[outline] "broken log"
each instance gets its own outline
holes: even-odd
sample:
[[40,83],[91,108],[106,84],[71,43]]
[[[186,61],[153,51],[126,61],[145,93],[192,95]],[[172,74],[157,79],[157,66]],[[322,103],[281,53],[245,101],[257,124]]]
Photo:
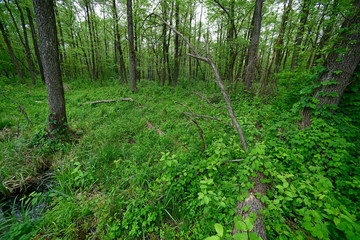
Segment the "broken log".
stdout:
[[107,103],[121,101],[133,101],[131,102],[135,101],[131,98],[124,98],[122,99],[103,100],[100,100],[92,102],[86,102],[81,105],[87,104],[91,104],[92,105],[102,103]]
[[165,133],[159,129],[154,126],[153,124],[146,120],[145,119],[146,124],[149,129],[155,130],[158,134],[160,136],[166,135],[165,134]]
[[[254,182],[254,188],[249,190],[248,197],[241,201],[237,203],[236,207],[237,211],[234,216],[241,215],[243,219],[249,218],[250,213],[256,213],[257,217],[253,228],[250,232],[256,232],[257,236],[262,238],[263,240],[267,240],[265,224],[262,217],[259,211],[265,209],[265,206],[261,200],[255,195],[259,194],[262,195],[266,195],[267,185],[263,183],[261,183],[261,179],[266,179],[265,175],[261,171],[256,171],[257,176],[249,179],[250,181]],[[241,232],[233,227],[233,234]],[[243,207],[249,206],[249,209],[247,211],[243,211]]]

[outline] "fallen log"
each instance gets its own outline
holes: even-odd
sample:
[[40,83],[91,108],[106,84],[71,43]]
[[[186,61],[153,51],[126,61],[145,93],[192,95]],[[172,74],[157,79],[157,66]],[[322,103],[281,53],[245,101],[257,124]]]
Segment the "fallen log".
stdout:
[[146,124],[149,129],[155,130],[158,134],[160,136],[165,135],[165,133],[159,129],[154,126],[153,124],[146,120],[145,119]]
[[91,105],[102,103],[107,103],[121,101],[135,101],[131,98],[125,98],[121,99],[117,99],[107,100],[102,100],[91,102],[86,102],[81,105],[88,104],[93,104]]
[[[256,171],[257,176],[249,179],[250,181],[254,182],[254,188],[249,190],[248,197],[241,201],[237,203],[236,207],[237,211],[234,216],[241,215],[243,219],[246,219],[251,213],[255,213],[257,215],[253,229],[249,232],[256,232],[257,236],[262,238],[263,240],[267,240],[265,224],[259,210],[265,209],[265,206],[261,200],[255,195],[259,194],[262,195],[266,195],[267,185],[263,183],[261,183],[261,179],[265,179],[265,175],[260,171]],[[240,232],[233,225],[233,234]],[[247,206],[249,207],[246,212],[242,209]]]

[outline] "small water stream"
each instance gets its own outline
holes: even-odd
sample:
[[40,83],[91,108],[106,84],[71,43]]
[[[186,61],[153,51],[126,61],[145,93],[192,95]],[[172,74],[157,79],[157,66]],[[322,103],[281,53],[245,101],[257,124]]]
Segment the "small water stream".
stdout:
[[27,187],[27,191],[20,194],[14,197],[9,197],[4,200],[0,202],[0,225],[10,220],[20,221],[24,218],[34,220],[42,216],[47,206],[47,201],[46,201],[49,196],[49,191],[54,187],[56,183],[54,179],[51,171],[45,171],[42,175],[46,177],[39,177],[40,180]]

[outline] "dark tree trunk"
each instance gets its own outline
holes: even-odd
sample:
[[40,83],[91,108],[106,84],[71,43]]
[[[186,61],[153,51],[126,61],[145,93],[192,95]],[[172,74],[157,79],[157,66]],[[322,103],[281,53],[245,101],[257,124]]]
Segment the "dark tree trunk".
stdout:
[[248,52],[247,60],[248,64],[245,71],[245,86],[246,90],[250,91],[253,82],[255,78],[255,68],[257,60],[257,56],[258,46],[260,34],[262,16],[262,8],[263,0],[256,0],[255,5],[254,13],[252,23],[251,43],[250,48]]
[[[282,22],[278,36],[277,41],[274,47],[274,51],[267,71],[266,83],[264,84],[268,84],[270,80],[272,66],[274,62],[275,57],[276,59],[275,68],[274,72],[277,72],[280,66],[279,66],[281,62],[281,54],[279,50],[280,49],[278,49],[282,42],[283,32],[285,29],[286,24],[288,16],[290,12],[291,8],[292,0],[289,0],[288,5],[285,11],[284,12],[282,19]],[[277,83],[273,83],[271,84],[275,84]]]
[[137,90],[136,89],[136,66],[134,44],[134,35],[133,28],[132,9],[132,0],[127,0],[127,12],[128,32],[129,52],[129,64],[130,84],[130,89],[133,91]]
[[45,83],[45,80],[43,67],[40,54],[38,43],[38,39],[36,31],[34,25],[33,20],[30,9],[27,7],[26,6],[26,10],[28,18],[31,31],[32,37],[35,53],[38,63],[40,73],[41,77],[43,83]]
[[14,53],[10,42],[6,32],[0,18],[0,29],[3,36],[5,42],[7,46],[9,54],[16,69],[18,75],[22,80],[24,79],[23,74],[20,67],[16,57]]
[[88,0],[85,0],[85,5],[87,20],[88,27],[89,31],[90,39],[91,50],[92,64],[92,80],[95,81],[96,81],[96,73],[95,58],[94,41],[93,31],[90,18],[89,6],[90,4]]
[[307,21],[308,15],[309,14],[310,0],[304,0],[301,13],[300,24],[298,30],[298,31],[295,42],[295,47],[292,58],[291,66],[291,70],[293,71],[295,66],[299,65],[298,64],[298,60],[299,50],[301,49],[301,45],[303,38],[303,34],[305,29],[305,25]]
[[[179,70],[179,39],[178,34],[175,34],[174,44],[175,48],[174,65],[174,77],[173,86],[176,87],[177,85]],[[179,15],[179,1],[177,0],[175,4],[176,4],[175,9],[175,23],[176,29],[179,29],[179,22],[180,24]]]
[[64,92],[61,76],[59,57],[58,42],[55,17],[54,12],[54,5],[52,0],[33,0],[34,10],[36,18],[36,22],[38,27],[39,38],[41,54],[44,70],[49,106],[49,132],[52,134],[57,134],[57,129],[61,135],[61,133],[67,130],[67,123],[65,103]]
[[30,46],[28,40],[26,26],[25,20],[22,9],[21,8],[17,1],[15,1],[15,3],[18,9],[20,14],[21,24],[23,29],[24,37],[24,38],[26,57],[28,64],[30,74],[31,76],[33,86],[34,85],[36,84],[36,80],[34,71],[34,67],[31,56]]
[[60,37],[60,43],[61,49],[59,49],[60,62],[61,68],[67,77],[68,74],[67,71],[67,65],[66,67],[67,61],[65,49],[65,44],[63,35],[62,26],[58,11],[56,4],[56,1],[54,1],[54,10],[56,18],[59,31]]
[[[313,96],[319,100],[317,108],[323,107],[325,105],[338,105],[346,88],[351,82],[351,78],[355,70],[359,63],[360,59],[360,0],[356,0],[354,4],[354,12],[344,20],[340,33],[338,37],[338,41],[332,49],[334,50],[327,56],[324,66],[327,70],[318,78],[318,83],[330,82],[334,80],[339,83],[333,84],[323,84],[313,92]],[[304,108],[302,115],[303,117],[301,124],[304,128],[311,125],[311,108]]]
[[[166,47],[166,41],[167,29],[165,24],[163,24],[162,35],[162,71],[162,75],[161,82],[162,80],[162,85],[165,85],[166,79],[167,78],[166,73],[166,54],[167,56]],[[163,18],[165,19],[167,18],[167,14],[166,3],[162,2],[162,6]]]
[[[320,52],[322,51],[324,47],[326,42],[331,38],[333,31],[334,25],[334,20],[336,17],[339,11],[338,8],[339,0],[334,0],[330,17],[330,21],[325,24],[324,34],[322,36],[318,45],[318,51],[314,59],[314,61],[315,61],[325,56],[324,55],[324,54]],[[325,13],[325,9],[321,20],[321,24],[322,23]]]

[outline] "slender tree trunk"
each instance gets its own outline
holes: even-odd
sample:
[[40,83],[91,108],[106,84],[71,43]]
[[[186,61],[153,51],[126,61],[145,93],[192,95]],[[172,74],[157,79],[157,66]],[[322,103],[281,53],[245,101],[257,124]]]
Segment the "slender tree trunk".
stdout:
[[[278,49],[281,44],[282,40],[282,34],[285,28],[287,19],[291,9],[292,0],[289,0],[288,5],[283,15],[281,27],[278,36],[277,41],[274,47],[274,51],[271,59],[267,73],[266,82],[265,84],[268,84],[270,81],[271,72],[272,66],[274,62],[275,56],[277,60],[281,58],[281,54],[279,54],[279,49]],[[275,71],[276,73],[276,68]],[[277,83],[272,83],[275,84]],[[278,60],[277,61],[278,63]]]
[[44,72],[48,97],[49,109],[49,132],[53,135],[57,135],[67,131],[67,123],[65,103],[64,92],[61,75],[59,59],[58,41],[54,11],[53,0],[33,0],[34,10],[38,29],[41,53],[42,61],[44,65]]
[[132,9],[132,0],[127,0],[127,12],[128,32],[129,52],[129,63],[130,83],[130,89],[133,91],[137,90],[136,89],[136,63],[136,59],[134,47],[134,35],[133,28]]
[[89,31],[90,39],[91,50],[92,64],[92,77],[93,81],[96,81],[96,71],[95,58],[94,41],[93,31],[90,18],[90,14],[89,10],[90,6],[89,6],[90,4],[88,0],[85,0],[85,5],[87,20],[88,27]]
[[30,46],[28,40],[26,26],[25,20],[22,9],[21,8],[17,1],[15,1],[15,5],[16,4],[20,14],[20,17],[23,30],[24,36],[25,47],[26,57],[28,64],[30,74],[31,76],[33,86],[34,85],[36,84],[36,79],[34,71],[34,67],[31,56]]
[[299,52],[303,38],[303,33],[305,29],[305,25],[307,21],[308,15],[309,14],[310,0],[304,0],[302,7],[300,22],[300,23],[298,31],[295,42],[295,47],[292,58],[291,67],[292,72],[294,69],[298,64],[298,58]]
[[255,5],[254,13],[252,23],[251,43],[250,48],[248,52],[247,60],[248,64],[245,71],[245,86],[246,90],[250,91],[252,84],[255,79],[255,69],[257,60],[257,56],[258,46],[260,34],[262,15],[262,8],[263,0],[256,0]]
[[[178,34],[175,34],[174,44],[175,48],[174,65],[174,77],[173,86],[175,87],[177,86],[179,71],[179,39]],[[176,29],[179,29],[179,22],[180,24],[179,15],[179,2],[180,1],[176,0],[175,5],[175,23]]]
[[21,80],[24,80],[23,74],[20,67],[16,57],[13,50],[10,42],[6,32],[0,18],[0,29],[3,36],[5,42],[7,46],[9,54],[16,69],[17,73]]
[[33,43],[34,49],[38,64],[41,77],[43,83],[45,83],[45,79],[44,74],[43,67],[40,54],[37,35],[33,21],[33,20],[30,9],[27,7],[26,6],[26,10],[28,18],[31,31]]

